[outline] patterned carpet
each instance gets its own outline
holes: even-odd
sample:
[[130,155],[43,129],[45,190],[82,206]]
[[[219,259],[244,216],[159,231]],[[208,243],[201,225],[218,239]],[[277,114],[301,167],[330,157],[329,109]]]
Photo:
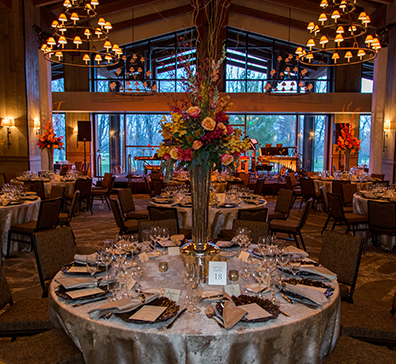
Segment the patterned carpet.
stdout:
[[[396,251],[386,251],[380,248],[369,247],[367,254],[362,259],[354,299],[356,305],[371,303],[375,304],[380,302],[388,304],[392,300],[396,290]],[[71,223],[76,239],[78,253],[86,254],[96,250],[105,238],[113,238],[119,233],[112,214],[108,209],[106,204],[95,200],[93,216],[90,212],[79,212]],[[34,252],[22,253],[19,256],[3,261],[4,270],[13,293],[14,300],[27,297],[41,297],[41,290],[35,261]],[[321,230],[326,218],[325,213],[311,211],[307,223],[302,231],[308,252],[313,260],[318,258],[322,242]],[[148,195],[135,195],[137,209],[142,209],[147,206]],[[297,219],[299,215],[299,203],[295,203],[291,215],[291,219]],[[275,198],[267,197],[269,209],[275,205]],[[343,232],[345,228],[337,230]]]

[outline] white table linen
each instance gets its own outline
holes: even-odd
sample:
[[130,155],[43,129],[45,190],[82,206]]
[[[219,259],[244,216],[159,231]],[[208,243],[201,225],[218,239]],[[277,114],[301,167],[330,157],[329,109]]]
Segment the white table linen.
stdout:
[[[320,192],[319,188],[322,186],[325,186],[327,192],[333,193],[332,192],[332,180],[316,180],[318,179],[314,180],[314,184],[315,192],[319,193]],[[372,182],[350,182],[357,185],[357,189],[358,191],[367,189],[374,183]]]

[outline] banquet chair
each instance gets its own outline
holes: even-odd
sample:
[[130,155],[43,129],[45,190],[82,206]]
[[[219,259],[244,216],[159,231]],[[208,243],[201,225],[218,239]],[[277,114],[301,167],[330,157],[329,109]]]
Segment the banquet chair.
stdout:
[[252,240],[251,241],[252,244],[257,244],[258,238],[261,236],[265,236],[266,238],[269,234],[270,230],[269,228],[270,224],[266,222],[252,221],[234,219],[233,221],[232,232],[232,236],[231,238],[235,237],[238,231],[238,229],[242,228],[246,228],[251,231],[251,232],[250,236]]
[[262,195],[262,194],[264,187],[265,182],[265,178],[258,178],[256,182],[255,188],[253,192],[253,190],[249,191],[253,193],[256,195]]
[[336,274],[340,289],[341,300],[346,302],[353,303],[353,297],[361,259],[363,244],[363,240],[362,238],[331,231],[326,231],[324,235],[323,242],[318,262]]
[[293,191],[286,189],[280,189],[278,192],[278,196],[276,202],[275,207],[273,212],[268,214],[268,220],[270,221],[274,219],[279,219],[286,220],[289,216],[290,211],[292,206],[294,196]]
[[184,234],[186,239],[190,239],[192,235],[192,230],[190,229],[180,229],[179,226],[177,209],[172,207],[163,207],[153,206],[149,206],[147,207],[149,214],[149,218],[151,221],[155,221],[169,219],[174,219],[177,221],[178,231],[180,231],[180,234]]
[[239,209],[237,219],[239,220],[258,221],[262,222],[266,222],[267,218],[268,208],[264,207],[266,208],[261,208],[253,209],[255,208],[249,209]]
[[36,192],[38,197],[43,200],[45,199],[45,195],[44,182],[42,181],[27,181],[29,182],[25,182],[25,184],[30,185],[30,191]]
[[351,184],[351,182],[349,181],[337,180],[333,180],[332,183],[332,191],[331,193],[338,195],[342,197],[342,185],[345,184]]
[[321,195],[315,191],[314,182],[312,179],[308,178],[309,179],[301,178],[300,181],[302,195],[301,204],[300,202],[299,212],[304,201],[306,203],[308,200],[313,199],[313,208],[316,210],[318,202],[321,200]]
[[288,175],[290,178],[293,189],[298,188],[299,186],[299,185],[296,180],[296,177],[294,172],[290,172],[292,173],[288,173]]
[[104,178],[100,187],[92,187],[91,190],[91,213],[92,211],[92,205],[95,198],[95,197],[99,197],[103,203],[105,200],[110,211],[109,199],[115,182],[116,177],[111,175],[111,173],[105,173],[105,174]]
[[163,220],[159,220],[155,221],[149,220],[139,220],[138,223],[138,229],[139,241],[142,242],[143,240],[143,231],[152,229],[151,228],[151,227],[158,226],[162,228],[168,227],[170,236],[180,234],[178,233],[182,234],[182,232],[180,232],[178,227],[178,223],[176,219],[165,219]]
[[287,189],[292,191],[293,192],[293,196],[292,205],[293,206],[295,201],[296,201],[298,197],[301,197],[302,199],[302,192],[300,188],[293,188],[292,182],[290,176],[286,175],[285,174],[286,187]]
[[353,183],[355,184],[349,183],[351,184],[342,184],[342,196],[343,206],[346,207],[352,207],[353,201],[353,196],[356,192],[357,194],[357,184]]
[[396,295],[395,293],[391,306],[389,303],[377,302],[374,304],[371,302],[367,302],[352,304],[344,302],[341,303],[341,334],[376,344],[386,345],[395,348],[396,346],[396,319],[395,315],[396,307]]
[[51,191],[48,197],[48,199],[61,198],[63,199],[65,191],[65,186],[54,185],[51,187]]
[[[289,235],[289,238],[281,238],[284,240],[294,241],[299,249],[300,248],[299,243],[297,238],[299,235],[304,250],[306,251],[305,244],[301,232],[301,230],[304,226],[308,218],[310,208],[312,204],[312,199],[310,199],[304,207],[303,213],[298,221],[292,221],[289,219],[285,220],[275,219],[270,221],[270,227],[271,233],[284,233]],[[290,237],[293,236],[293,238]]]
[[319,188],[321,195],[323,209],[323,213],[324,211],[327,215],[327,218],[325,223],[321,232],[322,235],[324,231],[325,231],[327,227],[329,222],[334,218],[332,215],[331,208],[330,210],[327,192],[325,186],[322,186]]
[[322,364],[387,364],[396,362],[396,352],[388,349],[388,348],[375,345],[359,340],[350,337],[342,334],[338,339],[334,348],[323,362]]
[[346,225],[347,227],[345,233],[348,233],[352,227],[352,229],[354,236],[356,231],[364,231],[368,230],[364,228],[363,229],[356,227],[360,224],[368,224],[368,217],[366,216],[355,213],[345,213],[342,204],[341,198],[338,194],[328,193],[329,206],[331,210],[334,220],[335,220],[333,224],[332,229],[333,231],[337,224],[342,225]]
[[48,288],[53,278],[60,270],[64,264],[72,262],[76,251],[74,235],[70,226],[56,229],[39,232],[33,234],[33,241],[36,261],[41,285],[43,292],[42,297],[48,297]]
[[372,173],[371,176],[371,178],[376,179],[380,181],[384,181],[384,179],[385,175],[383,174],[376,174]]
[[247,188],[249,184],[250,177],[250,173],[241,173],[240,172],[239,177],[242,181],[242,186],[245,188]]
[[48,299],[26,299],[15,302],[13,300],[12,295],[3,270],[0,265],[0,313],[0,337],[11,337],[14,341],[17,336],[27,336],[36,334],[54,328],[49,318],[48,309]]
[[131,188],[127,187],[129,188],[119,189],[118,192],[118,196],[123,216],[125,220],[134,219],[149,219],[148,210],[138,210],[136,211],[132,192]]
[[61,212],[59,215],[58,220],[58,224],[61,226],[70,226],[70,222],[72,219],[77,208],[79,200],[80,195],[80,191],[76,190],[73,195],[73,197],[68,213]]
[[4,172],[3,174],[4,178],[4,182],[6,183],[10,183],[11,181],[12,180],[18,177],[19,174],[15,172]]
[[[27,222],[20,224],[11,226],[8,232],[7,249],[7,257],[9,257],[11,242],[14,241],[32,245],[33,247],[33,234],[38,231],[51,229],[56,228],[58,222],[58,218],[61,206],[61,197],[56,199],[48,200],[42,200],[40,204],[39,212],[37,220],[31,220]],[[12,238],[12,234],[23,235],[27,236],[30,240],[22,240],[18,238]]]
[[396,236],[396,202],[381,202],[370,200],[368,202],[368,228],[365,240],[364,249],[364,255],[367,251],[368,241],[371,236],[375,247],[378,243],[378,235],[382,234]]
[[119,234],[128,234],[137,233],[138,231],[138,221],[136,220],[128,220],[124,221],[118,202],[119,201],[109,198],[111,209],[112,210],[115,221],[119,229]]
[[226,190],[228,191],[232,189],[233,187],[234,186],[241,187],[243,183],[244,182],[240,180],[237,180],[233,181],[228,181],[227,184]]
[[149,178],[145,174],[144,178],[145,184],[147,191],[147,192],[151,197],[155,196],[155,194],[152,190]]
[[76,161],[75,164],[75,168],[76,170],[81,172],[83,162],[79,161]]
[[[80,192],[79,200],[78,207],[79,205],[79,210],[81,210],[81,204],[83,201],[86,205],[86,209],[88,210],[88,207],[91,211],[91,215],[93,214],[92,210],[91,199],[91,193],[92,181],[90,178],[84,179],[85,178],[80,178],[76,180],[75,185],[75,190],[81,191]],[[64,197],[64,207],[67,203],[69,206],[72,202],[74,195],[75,194],[65,194]]]
[[82,354],[65,332],[61,329],[54,329],[32,336],[20,339],[14,342],[5,343],[0,346],[0,363],[15,364],[84,364],[85,362]]
[[164,187],[163,182],[161,179],[153,179],[152,177],[151,182],[151,183],[153,187],[154,192],[154,196],[158,196],[161,195],[162,191]]
[[62,165],[60,170],[60,174],[61,176],[65,176],[69,170],[69,166],[67,165]]

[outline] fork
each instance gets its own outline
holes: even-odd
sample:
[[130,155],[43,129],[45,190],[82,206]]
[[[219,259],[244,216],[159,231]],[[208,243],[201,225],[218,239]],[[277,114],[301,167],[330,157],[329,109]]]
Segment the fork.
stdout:
[[213,309],[210,305],[209,307],[206,308],[205,311],[206,316],[210,319],[213,319],[221,328],[225,328],[223,324],[220,322]]

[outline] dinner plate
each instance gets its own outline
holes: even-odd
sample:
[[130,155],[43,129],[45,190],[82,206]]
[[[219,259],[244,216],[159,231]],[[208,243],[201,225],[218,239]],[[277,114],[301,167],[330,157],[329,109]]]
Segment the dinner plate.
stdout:
[[[77,267],[85,267],[85,265],[76,263],[77,262],[73,262],[71,263],[65,264],[61,269],[63,273],[73,275],[90,275],[90,273],[88,272],[69,272],[68,270],[72,267],[76,266]],[[94,275],[101,273],[106,271],[106,267],[101,265],[100,264],[99,269]]]
[[235,204],[231,203],[225,203],[217,206],[219,207],[217,208],[233,208],[238,207],[238,205],[234,203]]
[[168,307],[154,322],[149,321],[139,320],[130,319],[130,317],[138,311],[142,306],[139,307],[131,311],[124,313],[119,313],[121,314],[115,313],[115,315],[124,321],[130,323],[140,324],[155,323],[166,321],[175,316],[179,312],[179,307],[176,302],[169,299],[165,297],[160,297],[148,303],[153,306]]
[[75,301],[84,300],[100,297],[107,295],[109,292],[105,289],[99,287],[103,292],[86,296],[75,298],[70,297],[66,292],[71,291],[80,290],[81,288],[73,290],[67,290],[61,285],[60,285],[55,288],[55,293],[57,296],[67,300]]
[[[232,296],[232,300],[236,306],[246,305],[248,304],[255,303],[272,315],[267,317],[261,318],[259,319],[249,320],[245,317],[242,318],[241,321],[248,322],[264,322],[273,319],[277,318],[280,312],[280,309],[278,305],[273,304],[270,300],[266,299],[262,299],[258,297],[254,296],[246,295],[241,295],[237,297]],[[216,309],[218,313],[222,316],[223,309],[221,306],[221,300],[216,305]]]

